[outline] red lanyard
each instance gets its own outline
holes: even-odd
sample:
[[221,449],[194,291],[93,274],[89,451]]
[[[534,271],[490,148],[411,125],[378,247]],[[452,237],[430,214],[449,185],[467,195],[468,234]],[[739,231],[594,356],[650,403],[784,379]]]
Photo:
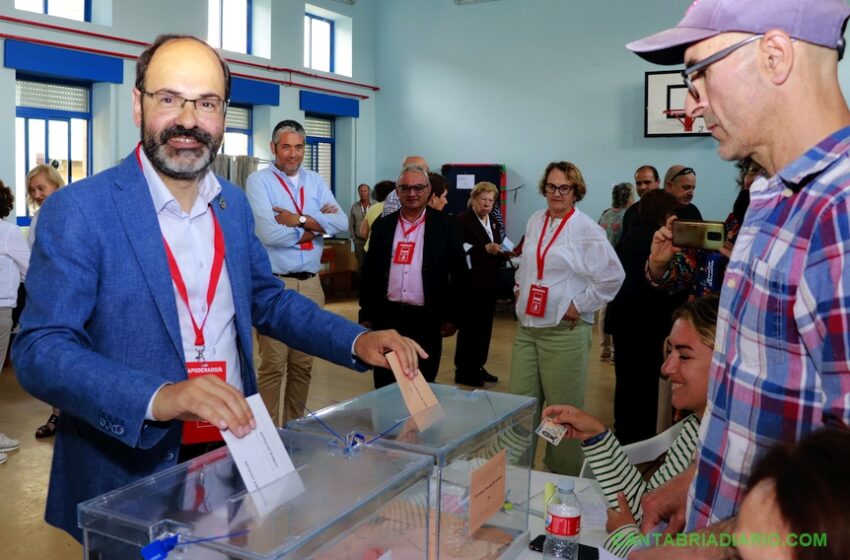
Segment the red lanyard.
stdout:
[[566,216],[562,220],[546,247],[541,254],[541,250],[544,236],[548,225],[549,217],[549,213],[547,210],[540,237],[538,241],[537,249],[536,253],[537,257],[537,278],[540,282],[543,278],[543,272],[545,264],[545,258],[550,248],[561,232],[567,222],[571,218],[576,208],[572,208]]
[[178,265],[167,241],[163,236],[170,272],[176,288],[181,298],[186,305],[195,334],[195,345],[201,354],[205,344],[203,329],[210,312],[222,270],[225,256],[225,247],[224,238],[217,218],[210,208],[214,227],[214,255],[207,294],[207,309],[202,322],[199,327],[193,315],[189,302],[187,289]]
[[300,205],[297,203],[288,186],[286,183],[279,175],[275,174],[275,176],[281,184],[286,191],[292,201],[296,211],[297,215],[303,215],[304,199],[304,187],[302,186],[300,190]]
[[[214,255],[207,295],[207,311],[199,328],[189,305],[187,289],[178,265],[167,241],[163,235],[163,239],[171,275],[176,288],[187,308],[195,333],[195,345],[199,350],[201,357],[205,342],[203,330],[210,311],[222,270],[225,254],[225,246],[223,234],[216,216],[211,207],[208,206],[212,217],[214,230]],[[136,147],[136,156],[140,169],[143,169],[140,153],[141,143]]]
[[412,233],[424,222],[425,218],[425,212],[423,212],[422,216],[413,223],[409,229],[405,229],[403,220],[401,216],[399,216],[399,222],[401,226],[403,234],[403,239],[407,239],[411,233]]

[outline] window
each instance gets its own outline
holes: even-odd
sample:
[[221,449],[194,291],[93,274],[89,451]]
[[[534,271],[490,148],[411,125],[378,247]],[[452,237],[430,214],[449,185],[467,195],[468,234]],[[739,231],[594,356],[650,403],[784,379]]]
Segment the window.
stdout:
[[316,116],[306,115],[304,125],[307,136],[307,146],[305,146],[305,154],[303,166],[320,174],[335,194],[334,177],[334,120]]
[[15,0],[15,8],[22,10],[50,15],[80,21],[91,21],[91,4],[90,0]]
[[304,19],[304,66],[316,70],[328,72],[334,72],[334,21],[307,12]]
[[90,159],[91,93],[90,88],[83,86],[41,82],[18,79],[16,83],[16,168],[15,209],[20,225],[28,225],[30,210],[27,205],[25,180],[27,172],[36,165],[53,162],[59,173],[68,183],[89,176],[91,167]]
[[242,53],[251,54],[251,0],[208,0],[209,7],[208,30],[208,43],[215,48]]
[[253,155],[252,138],[252,114],[251,109],[246,107],[231,106],[227,108],[224,138],[221,150],[223,154],[236,156],[241,155]]

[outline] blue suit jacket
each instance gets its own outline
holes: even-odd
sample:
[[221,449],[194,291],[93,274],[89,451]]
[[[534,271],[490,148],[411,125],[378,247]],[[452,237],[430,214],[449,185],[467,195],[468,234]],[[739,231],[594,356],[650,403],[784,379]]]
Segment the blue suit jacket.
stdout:
[[[164,383],[185,380],[186,372],[175,298],[158,221],[148,187],[133,153],[120,165],[54,193],[42,208],[27,281],[28,302],[11,352],[21,385],[35,397],[62,409],[55,446],[45,520],[81,539],[77,524],[77,504],[176,464],[182,426],[180,422],[145,422],[145,410],[155,390]],[[254,234],[253,216],[243,192],[223,180],[221,196],[211,204],[223,230],[226,246],[226,264],[233,292],[244,390],[247,395],[257,392],[252,355],[251,324],[262,334],[280,339],[288,345],[345,366],[365,369],[350,356],[354,338],[365,329],[323,309],[297,293],[285,288],[272,274],[266,252]]]

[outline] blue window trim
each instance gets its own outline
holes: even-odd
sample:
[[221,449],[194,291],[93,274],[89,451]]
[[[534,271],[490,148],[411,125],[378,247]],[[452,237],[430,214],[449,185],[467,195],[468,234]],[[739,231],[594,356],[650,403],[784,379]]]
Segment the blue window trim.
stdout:
[[247,37],[246,54],[252,54],[252,48],[253,40],[252,42],[253,26],[253,11],[252,7],[253,3],[253,0],[247,0],[246,4],[247,14],[247,20],[246,18],[247,26]]
[[[89,176],[91,175],[93,142],[92,133],[92,115],[91,111],[93,94],[90,87],[83,85],[83,87],[88,87],[89,107],[89,112],[81,112],[16,106],[16,118],[51,120],[67,120],[69,125],[68,134],[69,159],[73,157],[72,146],[70,139],[71,132],[70,119],[81,119],[87,122],[87,147],[86,168]],[[29,162],[29,126],[24,126],[24,161]],[[27,206],[27,215],[16,217],[17,225],[22,227],[30,225],[31,217]],[[35,80],[47,83],[81,85],[78,83],[63,80],[53,80],[46,82],[42,80]],[[45,126],[45,146],[49,148],[49,127]],[[17,78],[32,80],[31,77],[20,75]],[[72,178],[64,177],[65,181],[70,184]],[[49,158],[50,153],[44,154]],[[70,165],[68,171],[70,172]]]
[[[84,22],[91,22],[92,14],[92,9],[91,0],[84,0]],[[50,0],[44,0],[43,3],[42,14],[48,15],[49,9],[49,4]],[[63,17],[61,16],[51,16],[54,17]],[[62,18],[65,19],[71,19],[69,18]]]
[[248,156],[253,156],[253,111],[251,106],[241,105],[232,105],[232,107],[244,109],[248,110],[249,118],[249,128],[225,127],[225,132],[238,133],[246,134],[249,138],[248,147]]
[[[335,70],[335,21],[330,19],[306,12],[305,16],[312,19],[323,21],[329,24],[330,28],[330,57],[329,72],[334,74]],[[312,63],[312,31],[311,33],[311,65]]]
[[331,183],[329,186],[332,192],[335,196],[335,177],[336,173],[335,158],[335,135],[336,121],[335,116],[315,113],[305,113],[305,117],[315,117],[330,120],[331,124],[331,137],[311,136],[306,136],[307,147],[311,152],[311,162],[315,168],[314,171],[318,172],[318,144],[323,143],[329,143],[331,146]]

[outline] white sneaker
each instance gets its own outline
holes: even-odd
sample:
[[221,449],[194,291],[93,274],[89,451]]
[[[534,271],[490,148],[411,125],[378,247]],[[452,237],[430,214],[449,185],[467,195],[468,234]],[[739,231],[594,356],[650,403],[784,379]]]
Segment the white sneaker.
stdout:
[[2,464],[6,462],[7,458],[7,454],[5,453],[0,453],[0,464]]
[[0,433],[0,452],[5,452],[12,451],[20,447],[20,443],[18,440],[10,438],[4,434]]

